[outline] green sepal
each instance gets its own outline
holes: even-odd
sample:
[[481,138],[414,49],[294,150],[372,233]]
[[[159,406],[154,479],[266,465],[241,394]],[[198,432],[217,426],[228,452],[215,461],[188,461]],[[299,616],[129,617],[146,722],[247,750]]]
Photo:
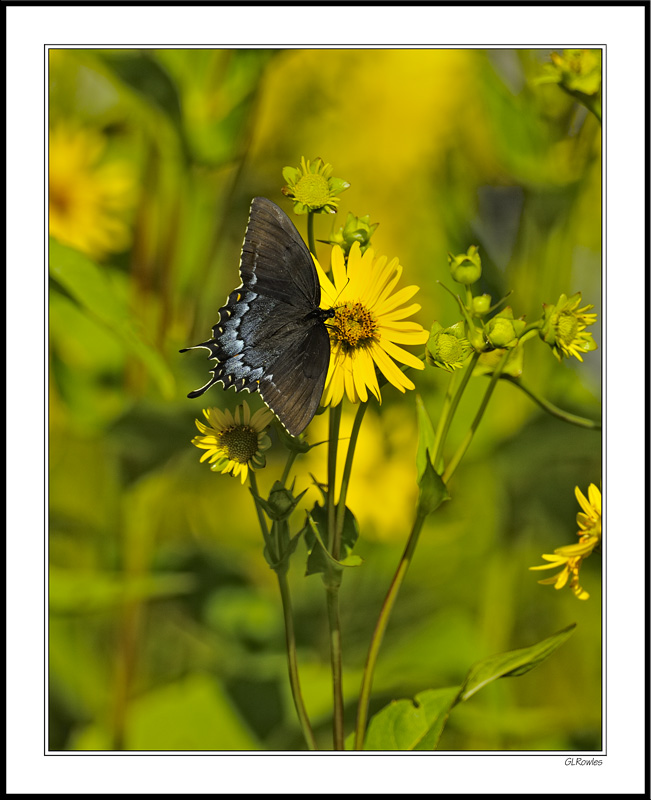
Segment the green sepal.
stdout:
[[343,179],[339,178],[329,178],[328,181],[331,195],[337,195],[349,188],[351,184],[347,181]]
[[440,475],[435,471],[430,459],[429,450],[426,450],[426,459],[423,473],[420,477],[418,482],[419,486],[419,493],[417,507],[417,514],[421,516],[425,516],[433,512],[445,501],[450,499],[450,495],[447,488]]

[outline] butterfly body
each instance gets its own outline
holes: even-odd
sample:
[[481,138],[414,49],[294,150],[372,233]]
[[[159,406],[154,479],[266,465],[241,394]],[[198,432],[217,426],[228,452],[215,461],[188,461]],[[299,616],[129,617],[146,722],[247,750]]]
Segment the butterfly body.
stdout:
[[206,348],[217,362],[206,385],[190,393],[188,397],[198,397],[217,382],[227,389],[234,385],[236,391],[259,392],[266,403],[293,436],[301,433],[314,416],[323,392],[330,356],[330,342],[325,320],[335,315],[333,310],[320,308],[321,293],[319,281],[311,254],[293,224],[280,208],[267,199],[258,197],[253,200],[243,245],[240,266],[241,285],[232,291],[220,312],[219,322],[212,328],[212,339],[188,349]]

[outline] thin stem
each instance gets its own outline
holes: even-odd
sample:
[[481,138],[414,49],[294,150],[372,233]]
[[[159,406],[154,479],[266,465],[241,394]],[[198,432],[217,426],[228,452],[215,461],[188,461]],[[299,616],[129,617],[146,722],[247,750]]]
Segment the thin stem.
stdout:
[[311,252],[316,259],[316,250],[314,234],[314,212],[308,210],[307,226],[308,244]]
[[544,410],[551,415],[571,424],[581,427],[597,430],[601,430],[602,426],[600,421],[595,421],[575,415],[557,407],[549,401],[541,397],[523,383],[520,378],[514,378],[513,376],[505,375],[501,379],[506,380],[520,389],[526,394]]
[[304,704],[300,684],[296,651],[296,644],[290,593],[286,573],[278,571],[277,575],[283,610],[289,676],[292,695],[303,734],[309,750],[318,750],[315,738]]
[[[296,651],[296,644],[290,592],[285,570],[277,569],[276,574],[280,591],[283,611],[289,678],[291,691],[300,725],[309,750],[317,750],[315,738],[303,700],[300,684]],[[279,558],[276,543],[270,533],[263,513],[254,499],[254,503],[265,542],[273,561],[277,562]],[[253,492],[259,496],[256,477],[253,470],[249,470],[250,482]]]
[[[275,543],[270,535],[266,520],[262,510],[254,498],[253,498],[262,534],[266,545],[269,551],[271,557],[274,562],[278,561],[279,555],[276,551]],[[249,469],[250,486],[255,495],[259,496],[257,481],[253,470]]]
[[357,440],[363,419],[368,403],[361,403],[358,407],[351,431],[340,489],[336,512],[335,538],[334,538],[332,554],[335,559],[339,560],[341,548],[341,537],[345,519],[346,497],[352,469],[352,466]]
[[327,482],[328,486],[327,497],[327,536],[328,534],[327,546],[329,550],[338,561],[338,556],[333,553],[333,549],[335,538],[335,490],[338,444],[341,415],[342,409],[341,404],[330,408],[329,419],[328,459],[327,468]]
[[[338,596],[341,579],[341,574],[331,569],[323,575],[326,588],[326,596],[330,641],[331,667],[333,686],[333,741],[335,750],[344,750],[343,717],[342,654]],[[334,559],[339,560],[339,544],[336,540],[336,523],[335,490],[338,444],[341,418],[341,404],[330,408],[329,417],[328,468],[327,514],[327,546]]]
[[419,513],[416,517],[404,552],[382,606],[375,629],[372,636],[362,678],[355,733],[355,750],[363,750],[366,726],[374,672],[380,648],[397,595],[404,579],[414,553],[426,515]]
[[281,479],[282,486],[285,486],[289,477],[289,474],[292,466],[298,452],[294,450],[289,450],[288,456]]
[[343,722],[344,718],[341,633],[339,614],[339,582],[332,583],[334,576],[330,578],[331,583],[326,588],[327,607],[330,636],[331,667],[333,686],[333,736],[334,750],[344,750],[344,727]]
[[433,458],[433,464],[436,469],[444,447],[446,438],[460,400],[463,394],[474,369],[481,354],[475,351],[469,364],[465,371],[461,382],[450,404],[446,415],[445,415],[441,433],[437,448]]
[[442,477],[443,482],[447,485],[462,458],[469,446],[480,423],[494,389],[500,377],[502,371],[510,353],[509,349],[505,351],[493,373],[488,387],[473,421],[467,434],[449,463]]
[[[430,454],[430,459],[435,459],[436,454],[440,453],[444,426],[448,417],[451,401],[457,386],[460,372],[455,369],[450,376],[447,388],[438,422],[432,451]],[[434,468],[438,466],[436,460],[433,460]]]

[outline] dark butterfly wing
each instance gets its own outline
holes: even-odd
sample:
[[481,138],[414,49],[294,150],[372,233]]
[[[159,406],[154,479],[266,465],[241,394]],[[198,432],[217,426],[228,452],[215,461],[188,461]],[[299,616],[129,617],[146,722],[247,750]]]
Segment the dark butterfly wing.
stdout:
[[317,307],[320,301],[320,286],[310,253],[291,221],[275,204],[264,198],[255,198],[252,203],[250,217],[244,241],[240,266],[242,285],[233,291],[220,311],[220,320],[213,328],[213,338],[190,349],[206,348],[217,362],[212,377],[205,386],[190,393],[188,397],[198,397],[219,381],[227,388],[234,386],[237,391],[259,391],[263,399],[293,436],[301,433],[313,417],[323,392],[330,354],[329,337],[323,321],[329,315]]
[[264,401],[274,412],[289,432],[295,436],[301,433],[312,419],[318,407],[323,391],[329,362],[330,350],[329,336],[322,320],[313,318],[307,328],[303,325],[300,331],[285,337],[285,345],[260,381],[259,390]]
[[292,222],[280,208],[266,198],[257,197],[252,200],[249,221],[243,245],[240,266],[240,275],[243,286],[270,297],[276,298],[307,312],[319,306],[321,296],[319,282],[310,252]]

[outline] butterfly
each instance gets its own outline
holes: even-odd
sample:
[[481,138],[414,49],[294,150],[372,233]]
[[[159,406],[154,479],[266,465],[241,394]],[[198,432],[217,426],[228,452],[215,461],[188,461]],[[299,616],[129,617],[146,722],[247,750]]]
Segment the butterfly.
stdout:
[[316,413],[324,388],[330,357],[330,340],[325,321],[334,316],[334,309],[320,309],[321,290],[313,259],[306,245],[290,219],[277,205],[264,197],[255,197],[252,202],[241,254],[239,270],[241,285],[232,291],[219,313],[219,320],[212,330],[212,339],[179,352],[205,347],[216,362],[211,379],[202,387],[187,394],[191,399],[200,396],[214,384],[221,383],[226,390],[234,385],[236,391],[258,392],[290,434],[297,436],[305,429]]

